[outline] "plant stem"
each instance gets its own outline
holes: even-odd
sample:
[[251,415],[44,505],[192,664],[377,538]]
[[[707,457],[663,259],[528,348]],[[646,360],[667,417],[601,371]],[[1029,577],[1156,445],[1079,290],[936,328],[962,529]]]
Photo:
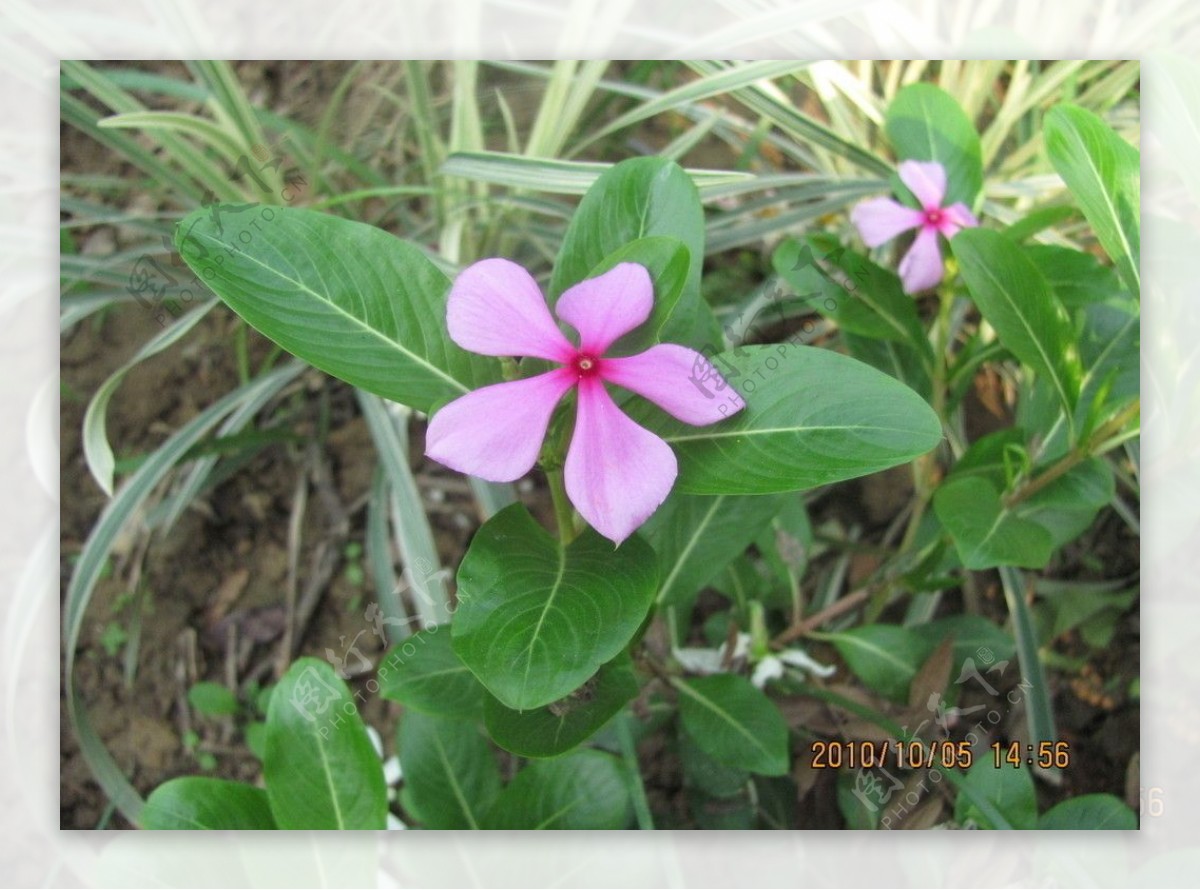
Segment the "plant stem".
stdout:
[[[954,301],[954,294],[950,287],[945,285],[938,289],[939,309],[934,325],[934,362],[931,376],[932,396],[932,407],[944,429],[948,427],[944,414],[946,409],[948,380],[951,317]],[[918,458],[913,469],[915,494],[916,498],[905,533],[898,552],[906,552],[914,541],[926,509],[936,486],[938,464],[935,454],[931,452]]]
[[864,603],[870,597],[870,589],[864,588],[846,595],[826,608],[800,623],[795,624],[779,634],[772,641],[773,646],[782,646],[809,633],[827,622]]
[[563,474],[563,468],[547,470],[547,474],[560,541],[563,547],[569,545],[576,535],[575,525],[573,515],[573,509],[566,495]]
[[635,744],[630,726],[633,719],[630,714],[622,714],[616,722],[616,730],[623,760],[626,764],[632,801],[639,829],[644,830],[654,830],[655,828],[645,791]]

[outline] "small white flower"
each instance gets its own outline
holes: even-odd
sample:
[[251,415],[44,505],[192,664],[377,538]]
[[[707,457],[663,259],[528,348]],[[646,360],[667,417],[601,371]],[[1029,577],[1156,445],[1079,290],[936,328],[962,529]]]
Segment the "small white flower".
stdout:
[[837,671],[835,666],[822,664],[814,659],[802,650],[793,648],[785,650],[777,655],[781,661],[790,666],[823,678],[831,676]]
[[[673,656],[686,671],[697,674],[715,674],[725,670],[726,658],[726,646],[712,649],[693,647],[674,649]],[[749,634],[739,633],[735,640],[733,651],[728,660],[734,662],[744,658],[748,653],[751,640]]]
[[407,830],[407,826],[399,818],[389,811],[386,817],[386,828],[389,830]]
[[383,769],[385,784],[390,787],[399,783],[402,777],[402,772],[400,762],[398,756],[394,756],[383,761]]
[[761,690],[767,682],[783,677],[784,671],[783,664],[780,659],[773,655],[769,655],[760,661],[756,666],[751,677],[752,684]]
[[780,678],[784,675],[786,666],[824,678],[831,676],[836,670],[835,666],[825,665],[813,659],[801,649],[788,649],[776,654],[768,655],[757,664],[751,678],[752,683],[759,688],[763,688],[767,683]]

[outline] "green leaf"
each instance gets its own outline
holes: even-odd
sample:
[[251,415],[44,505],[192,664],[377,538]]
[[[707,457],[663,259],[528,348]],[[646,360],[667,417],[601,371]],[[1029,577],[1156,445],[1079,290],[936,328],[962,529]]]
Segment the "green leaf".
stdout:
[[892,625],[875,624],[862,626],[839,632],[819,634],[819,638],[831,641],[852,672],[870,688],[897,703],[907,703],[910,683],[926,657],[928,649],[921,637],[911,629]]
[[1022,519],[1031,520],[1046,529],[1050,534],[1054,547],[1060,547],[1079,536],[1091,525],[1099,511],[1110,503],[1115,493],[1115,480],[1111,466],[1103,458],[1089,458],[1017,506],[1013,511]]
[[384,657],[377,672],[381,696],[400,702],[408,708],[439,716],[478,720],[483,714],[484,689],[455,653],[451,645],[450,634],[438,627],[418,634],[391,649]]
[[515,504],[497,514],[477,531],[458,571],[458,608],[451,629],[455,652],[496,698],[509,708],[524,710],[545,706],[571,693],[627,646],[647,615],[658,583],[654,551],[635,535],[618,548],[588,528],[565,549],[535,521],[523,505]]
[[961,561],[966,568],[977,570],[1003,565],[1015,565],[1030,568],[1042,568],[1048,563],[1053,551],[1053,540],[1045,528],[1035,522],[1022,518],[1002,504],[996,487],[986,479],[974,475],[947,479],[935,493],[933,501],[936,514],[953,539]]
[[[762,494],[805,489],[861,476],[907,462],[935,447],[941,438],[941,425],[933,411],[919,395],[894,379],[858,361],[828,350],[787,344],[743,347],[713,357],[713,365],[743,397],[747,406],[732,417],[707,427],[694,427],[670,419],[662,412],[645,404],[630,404],[629,415],[660,435],[675,449],[679,464],[678,491],[691,494]],[[684,383],[705,387],[717,399],[732,399],[730,390],[716,391],[711,382],[690,380]]]
[[676,164],[663,158],[643,157],[623,161],[605,172],[598,178],[581,201],[565,233],[555,266],[550,289],[553,302],[569,287],[590,276],[594,270],[612,254],[631,242],[649,236],[666,236],[682,242],[689,252],[689,265],[681,299],[682,307],[699,299],[701,270],[704,254],[704,215],[696,187],[689,176]]
[[1011,660],[1016,651],[1016,643],[1010,634],[985,617],[978,615],[954,615],[910,628],[922,641],[925,647],[923,658],[934,650],[941,641],[947,638],[953,638],[952,670],[956,677],[967,659],[971,658],[981,668],[996,662]]
[[233,781],[203,777],[180,777],[166,782],[151,793],[141,812],[140,827],[150,830],[259,830],[276,828],[266,792],[261,789]]
[[349,689],[328,663],[314,658],[301,658],[293,663],[272,694],[268,710],[266,745],[263,767],[271,808],[280,829],[383,829],[386,824],[386,790],[381,761],[374,750]]
[[484,705],[484,718],[489,735],[500,746],[513,753],[530,758],[555,757],[574,748],[592,736],[637,695],[639,686],[629,655],[621,654],[617,659],[602,667],[594,677],[573,693],[547,707],[526,711],[517,711],[508,708],[489,695]]
[[1134,830],[1138,828],[1137,814],[1115,795],[1097,793],[1085,795],[1060,802],[1041,816],[1037,823],[1038,830]]
[[1055,245],[1031,244],[1023,248],[1027,257],[1031,259],[1051,287],[1059,301],[1069,310],[1075,310],[1102,301],[1128,295],[1114,270],[1100,261],[1096,256],[1082,251]]
[[627,779],[618,759],[602,751],[588,750],[568,755],[562,758],[535,762],[521,771],[500,796],[487,814],[485,827],[492,829],[556,830],[608,830],[628,828],[632,815],[632,804],[629,796]]
[[779,510],[783,500],[781,496],[698,496],[673,493],[644,526],[644,532],[658,556],[660,582],[657,600],[663,604],[677,604],[685,601],[713,579],[730,562],[745,550]]
[[961,107],[948,93],[931,84],[915,83],[900,90],[887,109],[885,131],[899,160],[938,161],[947,172],[947,190],[946,203],[963,202],[972,208],[982,188],[983,178],[981,146],[977,131]]
[[224,716],[236,713],[238,706],[236,696],[225,686],[217,683],[204,681],[193,684],[188,690],[187,699],[192,708],[203,714],[211,716]]
[[1129,289],[1140,299],[1140,156],[1138,150],[1129,144],[1093,113],[1069,104],[1061,104],[1046,114],[1044,139],[1050,161],[1064,181]]
[[1109,624],[1114,624],[1118,617],[1129,609],[1138,593],[1137,589],[1111,591],[1099,590],[1088,584],[1069,584],[1059,589],[1049,590],[1039,586],[1039,595],[1042,604],[1053,612],[1053,621],[1040,639],[1044,645],[1075,628],[1090,622],[1100,616]]
[[870,338],[902,342],[914,347],[931,360],[932,354],[912,297],[904,293],[899,278],[862,255],[843,248],[832,237],[811,235],[804,244],[794,239],[788,239],[773,253],[772,262],[775,271],[815,309],[835,321],[844,330]]
[[790,767],[790,750],[787,725],[771,700],[744,677],[729,673],[672,682],[679,694],[679,707],[684,729],[704,752],[722,764],[764,775],[784,775]]
[[681,731],[678,736],[678,754],[685,785],[707,797],[725,799],[744,794],[752,778],[746,770],[732,767],[720,762],[712,757],[700,746],[689,732]]
[[358,387],[427,413],[444,401],[499,378],[497,363],[458,348],[445,333],[445,302],[450,280],[416,247],[374,227],[317,212],[293,208],[252,205],[221,205],[194,212],[179,223],[174,243],[189,266],[249,324],[288,351],[315,366]]
[[1023,765],[1015,767],[1005,763],[998,770],[989,751],[987,756],[977,757],[963,779],[963,786],[992,805],[1008,825],[997,825],[968,795],[960,791],[955,804],[955,818],[960,823],[972,821],[988,829],[1011,828],[1020,830],[1036,828],[1037,822],[1037,807],[1035,791],[1030,770]]
[[688,280],[690,268],[690,256],[688,248],[676,238],[661,236],[650,236],[635,240],[614,251],[593,269],[587,277],[596,277],[624,262],[638,263],[648,270],[654,289],[654,302],[650,318],[636,329],[618,340],[607,354],[614,355],[635,354],[658,342],[662,331],[679,301]]
[[1079,338],[1080,354],[1086,369],[1081,395],[1080,414],[1087,410],[1102,390],[1106,390],[1103,404],[1112,406],[1140,396],[1140,306],[1125,292],[1102,302],[1094,302],[1083,308]]
[[500,775],[490,746],[474,725],[459,720],[408,711],[402,717],[398,735],[399,755],[404,782],[403,802],[409,813],[427,829],[477,829],[482,827],[484,814],[500,792]]
[[1073,410],[1079,391],[1080,366],[1064,311],[1037,267],[1021,247],[998,232],[982,229],[967,229],[958,233],[951,243],[969,291],[984,317],[994,328],[1002,344],[1018,358],[1050,382],[1068,415]]

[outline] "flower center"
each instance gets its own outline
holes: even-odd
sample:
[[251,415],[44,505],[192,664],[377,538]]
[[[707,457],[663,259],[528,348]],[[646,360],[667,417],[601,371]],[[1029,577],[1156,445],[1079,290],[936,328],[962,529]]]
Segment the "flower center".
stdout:
[[944,216],[942,209],[938,208],[934,208],[925,210],[925,221],[927,225],[937,227],[943,222]]
[[596,357],[586,353],[578,353],[575,358],[572,366],[579,379],[585,379],[596,375],[599,370],[600,360]]

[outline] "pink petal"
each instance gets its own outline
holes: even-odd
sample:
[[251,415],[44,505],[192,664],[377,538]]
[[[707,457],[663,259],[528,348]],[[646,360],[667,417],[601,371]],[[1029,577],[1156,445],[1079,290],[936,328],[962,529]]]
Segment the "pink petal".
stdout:
[[447,320],[450,336],[460,347],[479,354],[499,356],[531,356],[566,363],[574,353],[573,347],[560,331],[551,316],[544,297],[535,280],[524,268],[506,259],[492,258],[474,263],[457,276],[448,297]]
[[646,268],[636,263],[619,263],[612,269],[594,278],[584,280],[565,291],[556,305],[556,314],[579,332],[581,340],[581,350],[598,357],[617,339],[645,322],[651,314],[654,296],[652,282]]
[[926,210],[939,208],[945,196],[946,186],[946,176],[944,167],[938,162],[909,161],[902,161],[898,166],[899,177]]
[[425,455],[452,469],[494,482],[508,482],[518,479],[532,468],[538,456],[552,412],[563,395],[575,383],[576,377],[563,368],[530,378],[492,385],[473,391],[445,405],[430,418]]
[[919,233],[912,246],[902,259],[899,266],[899,271],[903,284],[905,293],[914,294],[934,287],[941,282],[944,270],[940,249],[937,230],[932,227],[925,227]]
[[730,386],[703,355],[691,349],[673,344],[659,344],[635,356],[603,359],[600,374],[606,380],[645,397],[681,421],[698,426],[714,423],[734,414],[744,407],[744,402],[736,390]]
[[925,216],[921,211],[906,207],[889,198],[875,198],[858,203],[851,212],[851,221],[857,227],[864,242],[870,247],[877,247],[891,240],[903,232],[922,225]]
[[958,202],[942,210],[942,220],[938,227],[938,231],[947,239],[951,238],[962,228],[978,227],[978,221],[965,204]]
[[632,421],[615,405],[598,377],[580,380],[576,424],[565,464],[565,487],[571,502],[591,526],[618,545],[646,520],[668,496],[677,474],[677,461],[669,446],[660,438]]

